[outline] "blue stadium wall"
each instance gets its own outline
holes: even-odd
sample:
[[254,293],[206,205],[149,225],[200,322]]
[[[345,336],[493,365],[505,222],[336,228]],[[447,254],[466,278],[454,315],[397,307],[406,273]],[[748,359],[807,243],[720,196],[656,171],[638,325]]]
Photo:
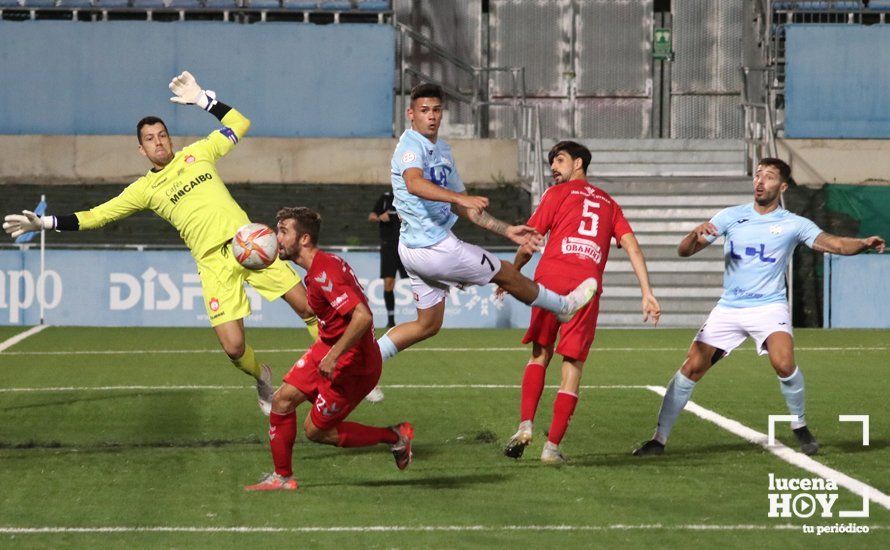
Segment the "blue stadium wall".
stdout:
[[786,136],[792,138],[890,138],[890,60],[890,26],[796,24],[787,26],[786,45]]
[[0,22],[0,134],[132,134],[138,120],[149,113],[164,118],[177,135],[202,135],[210,128],[207,113],[171,104],[167,83],[183,69],[192,72],[204,88],[217,91],[220,99],[240,110],[252,120],[252,135],[290,137],[385,137],[391,135],[394,71],[394,31],[390,26],[371,24],[328,25],[268,24],[243,25],[218,22],[130,22],[76,23],[60,21]]

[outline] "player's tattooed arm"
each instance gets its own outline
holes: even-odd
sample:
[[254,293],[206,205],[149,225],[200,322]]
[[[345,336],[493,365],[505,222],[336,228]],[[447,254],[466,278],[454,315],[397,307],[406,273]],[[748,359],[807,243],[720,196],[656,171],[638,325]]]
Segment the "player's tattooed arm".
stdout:
[[812,249],[818,252],[829,253],[843,255],[853,255],[858,254],[866,250],[873,249],[882,254],[885,249],[885,240],[879,236],[872,236],[865,238],[851,238],[838,236],[823,232],[818,235],[813,244]]
[[500,235],[507,236],[507,231],[510,225],[503,221],[496,218],[483,210],[474,210],[466,209],[466,217],[476,225]]
[[710,222],[705,222],[693,229],[690,233],[685,236],[678,246],[677,252],[680,257],[690,257],[706,247],[711,243],[710,236],[716,237],[719,234],[715,226]]

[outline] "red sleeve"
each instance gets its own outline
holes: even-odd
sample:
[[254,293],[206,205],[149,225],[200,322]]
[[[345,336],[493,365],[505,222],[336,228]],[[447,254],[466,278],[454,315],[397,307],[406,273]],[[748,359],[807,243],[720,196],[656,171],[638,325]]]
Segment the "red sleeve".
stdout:
[[555,187],[551,187],[545,191],[538,206],[535,211],[529,219],[527,225],[534,227],[541,235],[545,235],[550,229],[552,225],[555,212],[560,201],[554,199],[555,191]]
[[612,216],[612,220],[613,234],[618,245],[620,247],[621,238],[626,234],[633,233],[632,228],[624,216],[623,211],[617,203],[613,201],[614,206]]
[[324,293],[326,301],[342,316],[347,316],[358,304],[363,303],[361,290],[356,287],[354,278],[345,262],[341,264],[331,262],[326,272],[329,274],[332,287],[330,291]]

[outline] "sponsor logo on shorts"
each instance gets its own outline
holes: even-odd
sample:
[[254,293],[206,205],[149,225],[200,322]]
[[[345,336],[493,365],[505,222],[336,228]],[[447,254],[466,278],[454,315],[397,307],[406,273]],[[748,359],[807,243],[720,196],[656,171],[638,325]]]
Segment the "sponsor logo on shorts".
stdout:
[[598,264],[602,262],[602,250],[596,242],[575,237],[567,237],[562,242],[560,251],[564,254],[573,254],[590,258]]
[[209,303],[210,310],[214,312],[218,311],[220,306],[219,300],[215,297],[212,297]]

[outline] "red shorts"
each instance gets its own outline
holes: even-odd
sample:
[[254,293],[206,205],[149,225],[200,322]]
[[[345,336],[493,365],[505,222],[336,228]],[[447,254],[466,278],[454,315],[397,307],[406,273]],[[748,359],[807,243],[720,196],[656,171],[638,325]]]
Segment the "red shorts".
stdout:
[[[544,347],[552,346],[559,335],[559,341],[555,352],[573,360],[585,361],[589,353],[590,347],[594,340],[599,310],[599,304],[600,294],[599,293],[567,323],[561,324],[554,313],[533,306],[529,327],[522,341],[524,344],[533,342]],[[558,282],[554,280],[552,287],[547,279],[538,281],[547,288],[564,294],[573,289],[579,283],[572,283],[567,290],[559,287],[566,286],[566,280]]]
[[295,387],[308,397],[313,403],[310,414],[313,424],[321,430],[331,429],[345,419],[351,412],[378,383],[382,369],[382,359],[375,341],[373,348],[360,342],[341,356],[330,380],[319,373],[318,366],[330,348],[319,341],[313,344],[310,348],[293,366],[284,378],[285,382]]

